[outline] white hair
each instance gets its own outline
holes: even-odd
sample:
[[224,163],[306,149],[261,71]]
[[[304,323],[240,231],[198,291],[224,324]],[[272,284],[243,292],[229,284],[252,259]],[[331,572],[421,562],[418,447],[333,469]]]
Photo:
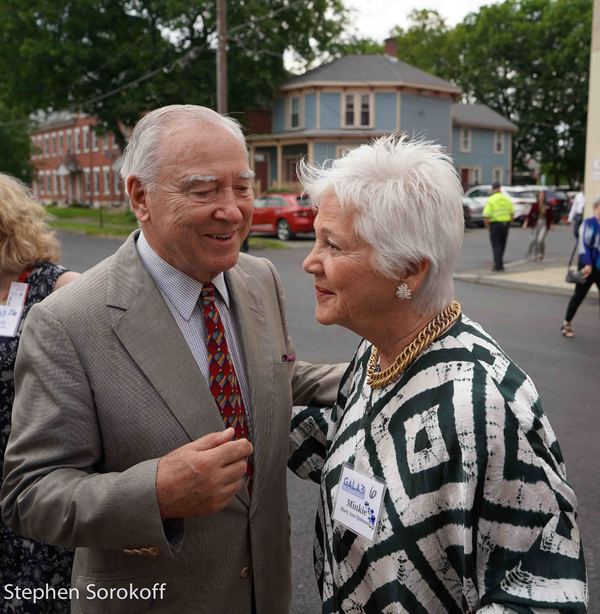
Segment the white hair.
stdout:
[[160,163],[160,155],[159,142],[162,137],[168,134],[187,122],[194,122],[201,128],[206,126],[226,128],[240,141],[247,156],[246,142],[240,124],[234,119],[220,114],[208,108],[195,105],[169,105],[154,110],[147,114],[137,123],[132,132],[128,143],[120,160],[120,174],[126,186],[128,176],[136,176],[144,187],[151,187],[156,177]]
[[316,207],[323,197],[334,194],[342,207],[355,212],[354,229],[357,235],[373,247],[373,268],[387,277],[401,280],[410,274],[416,264],[424,260],[430,261],[430,268],[424,283],[414,297],[415,306],[424,313],[433,314],[442,310],[452,301],[454,294],[452,275],[462,244],[464,229],[461,183],[450,157],[445,154],[442,147],[429,141],[411,139],[404,135],[393,135],[377,139],[350,151],[340,159],[327,162],[321,167],[301,162],[298,169],[300,180]]

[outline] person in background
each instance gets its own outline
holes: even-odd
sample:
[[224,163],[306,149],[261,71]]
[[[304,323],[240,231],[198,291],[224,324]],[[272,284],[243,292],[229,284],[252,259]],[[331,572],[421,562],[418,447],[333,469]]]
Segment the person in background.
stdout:
[[527,228],[531,229],[531,240],[526,255],[526,259],[539,261],[543,260],[545,253],[545,240],[548,232],[552,226],[553,214],[551,207],[547,203],[547,192],[543,190],[538,192],[536,202],[532,205],[528,214],[523,224],[523,228]]
[[580,229],[578,243],[578,266],[585,278],[583,282],[575,284],[574,292],[569,302],[565,316],[560,329],[563,336],[573,339],[574,335],[571,323],[580,305],[585,298],[591,286],[595,283],[600,293],[600,197],[593,202],[593,215],[582,222]]
[[575,196],[568,216],[567,223],[569,224],[573,223],[573,230],[575,238],[578,239],[580,226],[583,220],[585,205],[585,198],[583,192],[579,191]]
[[[32,310],[24,331],[17,364],[17,384],[12,431],[6,454],[1,514],[7,524],[26,535],[77,549],[72,573],[80,594],[73,604],[74,612],[110,612],[280,614],[289,611],[291,596],[290,524],[286,485],[289,430],[293,403],[333,404],[344,366],[311,365],[298,360],[289,337],[281,281],[270,261],[238,253],[251,225],[254,199],[247,149],[240,125],[234,120],[197,105],[171,105],[150,111],[135,125],[122,160],[121,174],[139,226],[114,255],[84,273],[75,288],[67,287]],[[126,595],[103,601],[97,585]],[[159,594],[152,592],[157,583],[165,589]]]
[[504,271],[504,264],[503,260],[510,224],[513,218],[514,212],[512,200],[501,192],[501,188],[499,182],[494,182],[492,186],[492,192],[485,205],[483,211],[484,222],[485,226],[489,228],[489,233],[492,249],[494,262],[493,271]]
[[[46,213],[43,207],[34,201],[29,189],[15,178],[0,172],[0,309],[3,313],[0,335],[0,477],[2,472],[4,454],[11,429],[11,421],[14,392],[13,370],[23,324],[32,306],[78,276],[58,264],[60,252],[58,240],[46,224]],[[73,552],[24,538],[0,522],[0,589],[10,584],[24,588],[43,586],[68,587],[70,581]],[[22,612],[19,600],[9,599],[2,594],[0,612]],[[67,612],[67,604],[58,602],[51,605],[45,612]],[[9,306],[15,307],[17,312],[8,322],[5,316]],[[21,295],[15,293],[16,284],[26,284]],[[26,612],[42,611],[35,608]]]
[[576,518],[578,501],[566,480],[562,454],[532,381],[481,326],[464,315],[455,297],[452,277],[463,239],[462,189],[454,165],[439,145],[392,136],[363,145],[325,167],[300,166],[299,176],[317,209],[315,222],[316,242],[303,267],[314,279],[317,319],[322,324],[344,326],[363,338],[342,380],[336,404],[326,412],[312,407],[295,407],[291,433],[290,469],[321,484],[314,557],[324,614],[400,612],[421,613],[584,612],[587,601],[586,571]]

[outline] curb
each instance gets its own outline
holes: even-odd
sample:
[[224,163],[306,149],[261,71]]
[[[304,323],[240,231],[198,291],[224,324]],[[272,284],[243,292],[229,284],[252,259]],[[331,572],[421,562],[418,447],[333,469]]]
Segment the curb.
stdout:
[[[573,293],[572,285],[564,287],[553,285],[547,285],[519,280],[510,279],[505,275],[504,277],[498,276],[499,277],[475,273],[456,273],[452,276],[454,280],[495,287],[507,288],[549,294],[571,297]],[[586,300],[590,299],[594,302],[598,302],[598,296],[591,288]]]

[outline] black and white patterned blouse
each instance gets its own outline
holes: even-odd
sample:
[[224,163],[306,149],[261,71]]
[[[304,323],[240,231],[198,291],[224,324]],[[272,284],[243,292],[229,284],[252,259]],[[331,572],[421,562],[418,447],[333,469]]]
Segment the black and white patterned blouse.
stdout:
[[[325,613],[417,613],[586,612],[587,596],[585,564],[576,519],[577,499],[567,482],[561,453],[533,383],[478,325],[464,316],[422,354],[398,380],[381,389],[370,389],[365,379],[371,344],[363,340],[342,381],[336,405],[330,411],[314,408],[294,408],[289,467],[301,476],[321,483],[314,552],[315,568]],[[387,486],[380,522],[372,544],[331,519],[342,466],[346,461],[360,471],[383,479]]]
[[[31,588],[48,586],[58,588],[68,588],[70,584],[71,569],[73,556],[72,551],[29,540],[15,533],[0,522],[0,587],[4,587],[8,584],[23,588]],[[13,371],[19,341],[24,321],[31,307],[45,298],[52,292],[57,279],[67,270],[63,267],[49,262],[43,262],[36,266],[26,278],[29,288],[18,332],[16,337],[0,337],[0,486],[1,480],[4,454],[10,432],[11,414],[14,397]],[[35,604],[31,601],[23,602],[16,598],[8,600],[4,594],[0,599],[0,613],[25,613],[29,614],[69,612],[68,600],[41,600]]]

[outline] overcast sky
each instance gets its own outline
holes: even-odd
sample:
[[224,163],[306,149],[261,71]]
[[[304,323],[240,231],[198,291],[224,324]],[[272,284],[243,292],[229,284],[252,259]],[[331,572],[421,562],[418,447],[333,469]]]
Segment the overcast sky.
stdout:
[[369,37],[381,42],[389,36],[391,29],[397,25],[404,27],[408,26],[407,15],[412,9],[433,9],[438,11],[450,26],[456,25],[470,12],[475,11],[481,6],[496,3],[500,0],[448,0],[442,1],[424,0],[344,0],[346,6],[352,10],[352,20],[359,36]]

